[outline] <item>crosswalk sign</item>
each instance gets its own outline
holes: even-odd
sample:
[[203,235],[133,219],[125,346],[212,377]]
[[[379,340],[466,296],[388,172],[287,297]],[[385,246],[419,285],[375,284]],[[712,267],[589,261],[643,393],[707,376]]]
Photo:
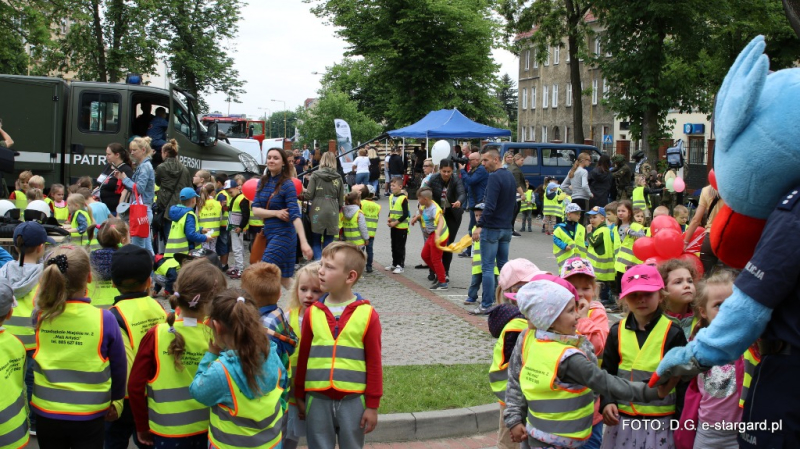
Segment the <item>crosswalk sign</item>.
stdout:
[[612,139],[612,135],[604,135],[603,138],[603,144],[611,144],[613,143]]

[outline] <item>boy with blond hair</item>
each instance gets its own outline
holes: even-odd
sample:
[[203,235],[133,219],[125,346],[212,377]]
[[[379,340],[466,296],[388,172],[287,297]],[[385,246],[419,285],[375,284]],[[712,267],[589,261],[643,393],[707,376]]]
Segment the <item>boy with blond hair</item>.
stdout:
[[685,232],[688,224],[689,218],[689,211],[687,207],[683,205],[676,205],[673,210],[673,216],[681,227],[681,232]]
[[319,275],[320,286],[325,293],[318,301],[307,308],[302,324],[301,341],[295,377],[295,395],[301,420],[305,419],[307,429],[314,429],[307,434],[309,448],[332,448],[337,444],[344,449],[363,448],[366,434],[375,429],[378,417],[377,412],[382,394],[381,327],[379,316],[369,302],[353,292],[353,288],[362,275],[366,262],[364,253],[353,244],[345,242],[335,242],[323,250]]

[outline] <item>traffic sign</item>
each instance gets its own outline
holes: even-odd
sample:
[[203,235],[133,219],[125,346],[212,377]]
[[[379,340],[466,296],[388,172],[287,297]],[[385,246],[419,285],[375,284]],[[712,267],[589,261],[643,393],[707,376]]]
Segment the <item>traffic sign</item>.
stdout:
[[603,144],[612,144],[613,142],[612,135],[604,135],[603,138]]

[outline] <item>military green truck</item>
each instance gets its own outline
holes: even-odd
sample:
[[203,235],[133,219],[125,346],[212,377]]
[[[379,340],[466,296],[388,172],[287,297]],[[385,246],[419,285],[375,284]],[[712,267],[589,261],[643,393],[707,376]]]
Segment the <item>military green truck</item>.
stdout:
[[0,75],[0,116],[3,128],[14,140],[13,149],[20,153],[15,159],[14,173],[2,173],[11,187],[19,171],[28,170],[44,177],[48,185],[56,182],[70,184],[85,174],[97,179],[106,164],[105,150],[110,143],[117,142],[126,145],[131,137],[142,133],[138,128],[159,108],[166,108],[168,122],[167,139],[174,138],[179,144],[179,159],[192,172],[201,168],[216,173],[236,174],[243,173],[260,174],[258,163],[253,157],[217,139],[217,124],[212,124],[207,128],[198,120],[197,101],[190,94],[174,85],[170,86],[169,90],[129,83],[69,82],[59,78]]

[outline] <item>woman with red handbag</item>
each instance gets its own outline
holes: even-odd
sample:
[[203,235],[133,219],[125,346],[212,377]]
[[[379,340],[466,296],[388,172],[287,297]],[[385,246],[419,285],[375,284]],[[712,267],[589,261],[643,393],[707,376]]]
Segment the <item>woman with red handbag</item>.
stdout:
[[123,183],[115,177],[116,172],[123,171],[128,178],[133,175],[132,161],[131,161],[128,149],[121,144],[116,142],[108,145],[106,149],[106,157],[107,165],[97,180],[100,185],[98,189],[100,201],[105,204],[114,216],[116,216],[116,209],[119,204],[122,193],[124,189]]
[[132,140],[129,146],[131,158],[136,167],[131,178],[119,170],[115,175],[117,179],[122,180],[125,189],[134,193],[130,208],[130,222],[131,244],[144,248],[153,254],[152,240],[149,236],[150,225],[153,216],[152,211],[153,200],[155,195],[155,173],[150,158],[151,150],[149,137],[137,137]]

